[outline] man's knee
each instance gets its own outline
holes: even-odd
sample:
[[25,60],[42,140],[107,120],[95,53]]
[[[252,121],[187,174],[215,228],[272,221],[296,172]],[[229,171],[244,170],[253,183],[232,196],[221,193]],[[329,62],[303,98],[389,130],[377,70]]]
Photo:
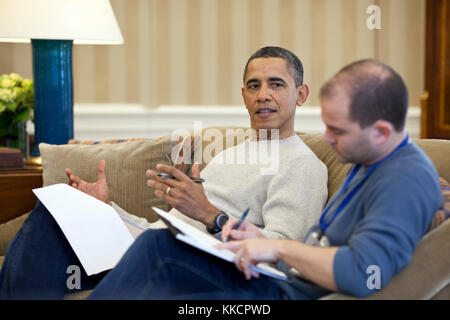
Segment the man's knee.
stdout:
[[29,232],[34,229],[38,229],[42,231],[42,228],[50,224],[56,224],[56,223],[50,213],[44,205],[38,200],[35,207],[26,219],[23,224],[22,228],[24,232]]
[[172,241],[174,237],[173,236],[168,229],[149,229],[144,232],[135,240],[135,244],[148,247],[148,246],[152,246],[159,243],[167,243],[168,241]]

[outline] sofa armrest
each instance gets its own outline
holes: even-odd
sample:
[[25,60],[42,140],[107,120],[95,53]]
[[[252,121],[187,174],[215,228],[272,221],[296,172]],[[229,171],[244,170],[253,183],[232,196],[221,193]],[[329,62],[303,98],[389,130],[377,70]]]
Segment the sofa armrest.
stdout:
[[[405,299],[411,300],[426,299],[430,299],[447,286],[450,282],[450,255],[447,254],[450,252],[450,219],[447,219],[444,223],[424,236],[420,241],[415,251],[409,264],[404,268],[394,277],[391,280],[385,288],[364,299],[392,299],[396,300]],[[340,293],[334,293],[321,298],[326,300],[333,299],[356,299]]]
[[26,218],[28,217],[29,213],[27,213],[0,225],[0,256],[4,256],[8,245],[12,240],[21,227]]

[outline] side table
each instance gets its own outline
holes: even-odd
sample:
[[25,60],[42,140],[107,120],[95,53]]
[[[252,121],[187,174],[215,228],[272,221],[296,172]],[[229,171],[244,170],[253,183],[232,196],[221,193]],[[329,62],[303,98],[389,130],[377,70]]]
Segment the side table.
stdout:
[[37,199],[31,189],[42,187],[43,182],[42,177],[42,169],[17,169],[15,170],[0,170],[0,223],[6,222],[32,210],[34,207]]

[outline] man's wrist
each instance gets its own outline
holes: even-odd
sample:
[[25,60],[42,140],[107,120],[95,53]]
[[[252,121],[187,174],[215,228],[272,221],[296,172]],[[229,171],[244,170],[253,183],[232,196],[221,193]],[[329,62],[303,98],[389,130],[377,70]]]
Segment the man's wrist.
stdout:
[[214,227],[214,222],[216,217],[221,211],[217,208],[212,205],[210,205],[207,209],[206,211],[202,222],[204,223],[208,230]]
[[221,211],[215,216],[212,228],[207,228],[207,231],[211,234],[216,234],[220,233],[225,225],[229,219],[229,215],[222,211]]

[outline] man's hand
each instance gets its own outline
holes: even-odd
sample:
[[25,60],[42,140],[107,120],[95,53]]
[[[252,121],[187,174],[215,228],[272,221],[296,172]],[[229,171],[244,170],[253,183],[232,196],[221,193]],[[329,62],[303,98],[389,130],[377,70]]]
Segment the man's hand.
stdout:
[[[209,202],[205,194],[202,184],[194,182],[184,173],[176,168],[161,164],[157,164],[156,169],[162,172],[174,176],[174,179],[157,176],[157,172],[148,169],[146,173],[149,178],[147,185],[155,189],[155,195],[169,203],[170,205],[189,217],[205,224],[208,228],[212,228],[215,216],[221,211]],[[198,163],[192,166],[192,177],[200,178]]]
[[230,236],[232,240],[241,240],[253,238],[265,238],[263,234],[261,233],[260,229],[250,222],[246,220],[242,222],[238,229],[232,229],[234,225],[239,221],[235,218],[230,218],[225,225],[222,230],[221,236],[223,241],[224,241]]
[[279,261],[279,249],[283,244],[284,240],[262,239],[249,239],[242,241],[234,241],[217,244],[215,248],[222,249],[226,249],[235,252],[235,255],[233,261],[237,268],[244,273],[247,280],[249,280],[253,277],[258,279],[259,273],[251,268],[252,265],[256,265],[260,262],[266,262],[270,263]]
[[234,241],[223,243],[219,243],[215,247],[219,249],[225,249],[230,250],[236,253],[233,262],[240,271],[244,273],[247,280],[260,275],[257,272],[251,269],[251,265],[255,265],[260,262],[266,262],[271,263],[281,261],[294,268],[301,273],[303,277],[323,287],[333,291],[338,291],[334,276],[334,259],[339,247],[319,247],[308,245],[299,241],[294,240],[268,239],[249,239],[241,241]]
[[98,165],[98,177],[97,181],[93,183],[89,183],[83,180],[77,176],[68,168],[66,168],[66,174],[69,179],[69,184],[73,187],[94,197],[108,204],[112,204],[109,201],[109,191],[106,179],[106,164],[105,160],[101,160]]

